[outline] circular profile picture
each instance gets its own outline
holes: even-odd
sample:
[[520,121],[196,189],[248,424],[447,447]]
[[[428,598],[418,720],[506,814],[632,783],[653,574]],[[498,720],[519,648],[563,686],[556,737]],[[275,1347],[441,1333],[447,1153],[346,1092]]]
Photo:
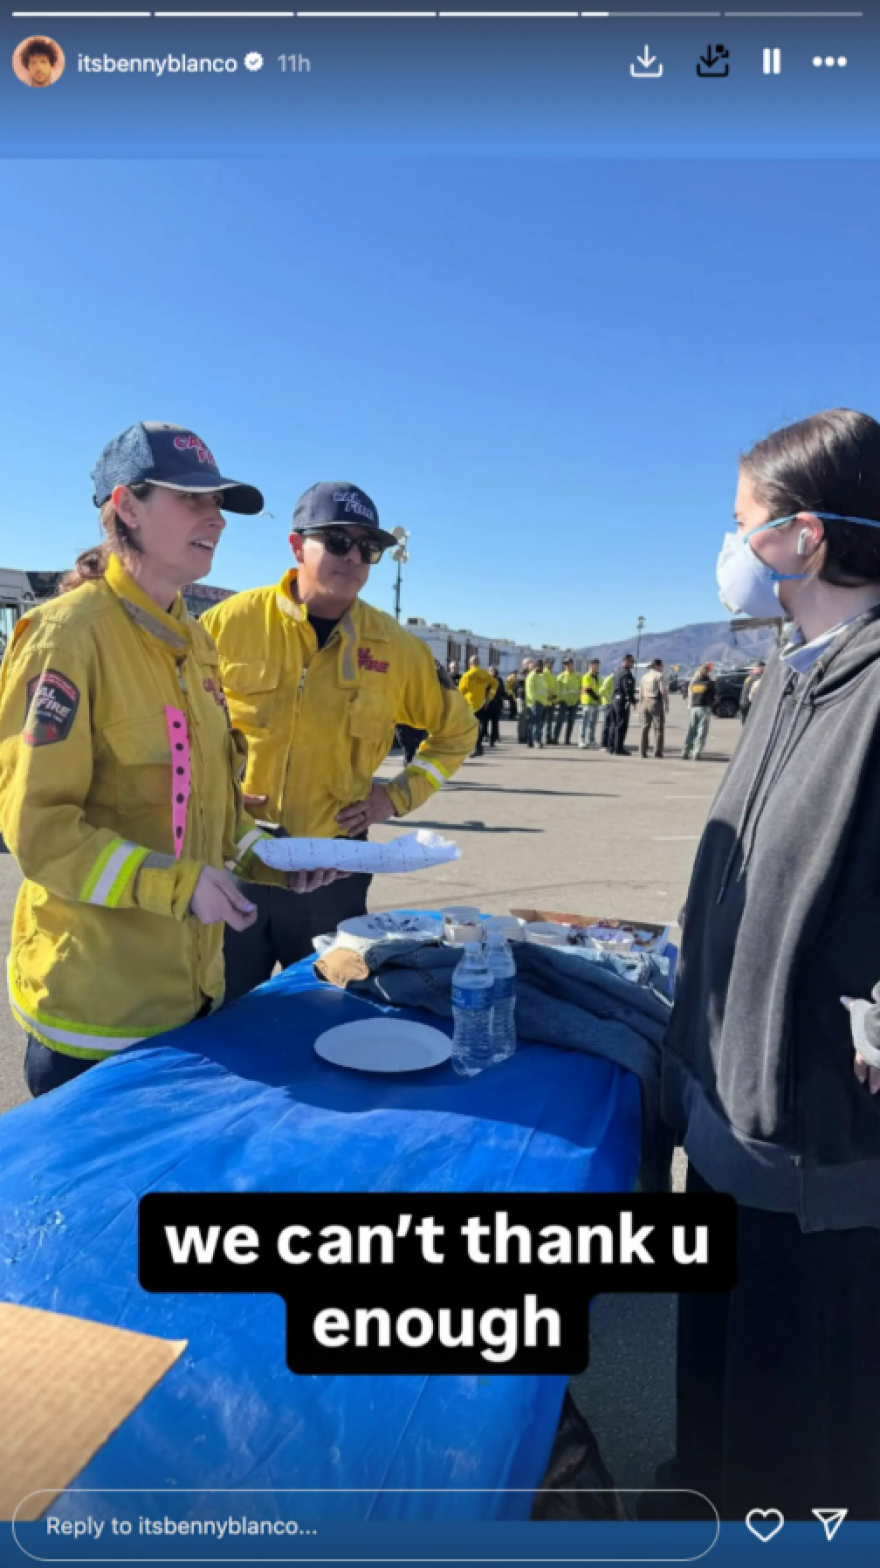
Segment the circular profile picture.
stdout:
[[31,36],[18,45],[13,56],[13,68],[20,81],[31,88],[47,88],[54,84],[65,71],[65,55],[56,41],[43,36]]

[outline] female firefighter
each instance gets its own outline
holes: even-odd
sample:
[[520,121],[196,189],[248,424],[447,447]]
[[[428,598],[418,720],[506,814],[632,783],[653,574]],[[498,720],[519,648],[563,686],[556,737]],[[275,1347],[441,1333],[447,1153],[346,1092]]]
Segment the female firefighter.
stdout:
[[[106,446],[92,474],[105,542],[81,555],[58,596],[19,620],[0,674],[0,829],[24,876],[14,916],[9,972],[11,1010],[27,1036],[25,1076],[32,1095],[43,1094],[127,1046],[150,1039],[219,1007],[224,994],[223,926],[245,929],[255,915],[224,866],[263,880],[288,881],[253,859],[255,843],[263,836],[241,809],[242,740],[230,726],[213,641],[184,606],[181,589],[209,572],[225,522],[220,509],[256,515],[264,504],[258,489],[222,477],[208,448],[191,431],[159,422],[133,425]],[[308,891],[334,874],[316,871],[288,879],[295,891]]]

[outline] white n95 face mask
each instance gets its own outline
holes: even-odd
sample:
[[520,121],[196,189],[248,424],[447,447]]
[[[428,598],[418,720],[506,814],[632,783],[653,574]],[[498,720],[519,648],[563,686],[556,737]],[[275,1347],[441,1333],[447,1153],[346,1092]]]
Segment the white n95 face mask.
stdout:
[[[811,573],[781,574],[759,559],[748,542],[755,533],[786,525],[804,514],[796,513],[770,521],[744,533],[726,533],[716,568],[716,577],[722,604],[732,613],[767,619],[780,617],[781,611],[778,596],[778,585],[785,581],[805,580]],[[880,520],[816,511],[809,514],[822,520],[847,522],[865,527],[880,528]]]
[[802,580],[811,574],[806,573],[784,574],[777,572],[756,555],[749,542],[753,534],[791,522],[793,517],[785,517],[759,526],[746,533],[726,533],[716,567],[716,576],[721,602],[730,613],[763,619],[778,618],[783,614],[778,599],[778,585],[784,581]]

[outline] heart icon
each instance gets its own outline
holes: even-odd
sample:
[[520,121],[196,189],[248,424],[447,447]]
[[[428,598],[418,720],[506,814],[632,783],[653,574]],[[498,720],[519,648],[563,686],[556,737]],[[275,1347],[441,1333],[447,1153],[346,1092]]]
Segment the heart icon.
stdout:
[[752,1509],[747,1516],[745,1522],[748,1528],[757,1538],[766,1543],[774,1537],[783,1527],[785,1521],[781,1512],[777,1509]]

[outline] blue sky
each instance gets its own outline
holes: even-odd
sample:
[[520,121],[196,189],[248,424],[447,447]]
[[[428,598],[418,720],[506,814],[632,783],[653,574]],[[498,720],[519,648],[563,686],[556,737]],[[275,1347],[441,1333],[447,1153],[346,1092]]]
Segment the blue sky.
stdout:
[[[0,174],[8,222],[0,278],[6,308],[3,386],[5,480],[0,529],[0,567],[62,568],[97,535],[88,473],[103,442],[139,417],[192,425],[231,475],[261,485],[274,520],[230,520],[211,581],[237,589],[276,579],[287,566],[289,519],[296,496],[317,478],[354,480],[375,498],[384,524],[412,530],[402,610],[488,634],[574,645],[625,636],[642,613],[652,631],[724,616],[714,588],[714,561],[731,513],[738,451],[775,426],[838,403],[880,414],[880,327],[875,306],[880,227],[871,165],[832,163],[350,162],[163,162],[6,163]],[[365,597],[391,610],[393,568],[386,561],[373,572]]]

